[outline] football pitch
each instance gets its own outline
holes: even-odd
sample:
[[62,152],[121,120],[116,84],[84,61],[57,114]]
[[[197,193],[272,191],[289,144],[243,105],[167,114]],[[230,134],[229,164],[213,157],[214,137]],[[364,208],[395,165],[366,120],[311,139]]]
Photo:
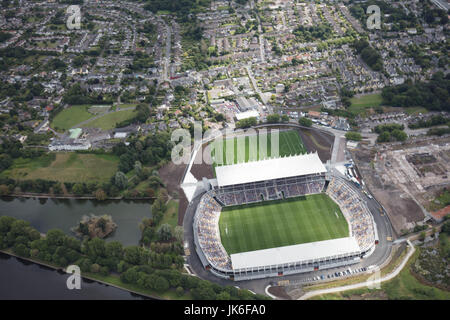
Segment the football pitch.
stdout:
[[279,200],[263,203],[229,207],[223,207],[219,222],[221,241],[228,254],[244,252],[278,247],[345,237],[349,237],[349,230],[347,222],[337,205],[325,194],[315,194],[291,199]]
[[[306,149],[298,132],[294,130],[290,130],[286,131],[279,131],[276,135],[275,133],[267,134],[262,134],[238,137],[222,140],[215,140],[212,144],[211,152],[213,161],[213,167],[221,164],[226,165],[259,160],[277,156],[276,152],[272,153],[272,146],[276,149],[277,143],[274,141],[278,140],[278,156],[296,155],[306,153]],[[222,159],[219,155],[220,149],[222,152]],[[262,143],[266,139],[267,143]]]

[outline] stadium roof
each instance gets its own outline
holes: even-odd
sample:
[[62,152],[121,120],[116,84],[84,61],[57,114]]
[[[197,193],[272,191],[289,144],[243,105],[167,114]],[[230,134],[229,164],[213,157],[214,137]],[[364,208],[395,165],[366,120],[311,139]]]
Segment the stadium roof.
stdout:
[[233,270],[279,265],[319,259],[329,257],[334,257],[340,255],[360,254],[360,248],[355,237],[347,237],[345,238],[341,238],[329,240],[301,244],[281,247],[240,253],[230,255]]
[[284,157],[268,159],[263,160],[215,167],[216,175],[219,187],[238,184],[292,177],[327,172],[325,167],[319,158],[317,153],[310,153],[312,154],[307,154]]

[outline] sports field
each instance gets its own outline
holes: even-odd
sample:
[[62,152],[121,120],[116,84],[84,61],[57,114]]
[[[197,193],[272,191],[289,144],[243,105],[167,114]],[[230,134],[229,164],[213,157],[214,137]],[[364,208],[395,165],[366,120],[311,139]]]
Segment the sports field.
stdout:
[[[270,134],[261,134],[249,136],[236,137],[219,141],[217,140],[213,142],[211,151],[213,162],[213,167],[219,164],[229,165],[244,162],[260,160],[264,158],[272,157],[277,155],[275,152],[272,156],[272,145],[276,146],[276,140],[278,140],[278,156],[296,155],[306,153],[306,149],[298,132],[294,130],[288,130]],[[217,151],[222,150],[222,159],[215,156]],[[267,144],[262,143],[267,138]]]
[[223,208],[219,221],[220,234],[222,243],[228,254],[258,250],[338,238],[349,237],[348,225],[337,204],[332,201],[326,194],[317,194],[299,198],[271,201],[266,203]]
[[53,120],[51,124],[52,127],[58,130],[65,130],[69,129],[74,126],[95,116],[87,110],[91,107],[88,105],[76,105],[63,110],[56,115]]
[[349,111],[355,115],[365,114],[368,110],[368,109],[380,106],[382,103],[382,98],[380,93],[376,93],[372,94],[369,94],[358,97],[354,97],[350,99],[352,105],[348,108],[348,112]]
[[94,127],[99,128],[103,130],[108,130],[112,129],[119,123],[132,118],[136,116],[136,112],[133,108],[129,110],[121,110],[109,113],[84,125],[83,127]]

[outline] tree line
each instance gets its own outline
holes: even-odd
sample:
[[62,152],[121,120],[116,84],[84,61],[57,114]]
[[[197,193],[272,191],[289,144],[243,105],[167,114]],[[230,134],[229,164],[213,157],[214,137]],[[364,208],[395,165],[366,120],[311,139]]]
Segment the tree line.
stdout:
[[175,291],[180,297],[188,293],[195,299],[213,299],[238,300],[267,299],[260,295],[254,295],[246,290],[241,290],[231,286],[225,287],[180,272],[184,261],[181,255],[183,251],[181,243],[177,242],[172,245],[163,246],[159,243],[154,243],[153,248],[146,248],[139,246],[131,246],[125,247],[118,241],[107,242],[98,238],[90,239],[86,237],[82,240],[67,235],[59,229],[50,229],[44,237],[26,221],[3,215],[0,219],[0,250],[10,250],[19,256],[26,258],[30,258],[60,267],[66,267],[72,264],[78,265],[83,273],[106,276],[112,273],[119,273],[121,282],[134,284],[143,289],[148,289],[161,293],[171,290]]
[[354,40],[356,41],[352,44],[358,54],[360,55],[362,59],[372,70],[377,71],[382,71],[383,69],[383,61],[381,56],[377,50],[370,46],[369,42],[365,40]]
[[393,124],[386,124],[378,125],[374,128],[374,132],[378,133],[379,135],[377,138],[377,142],[381,143],[381,142],[404,141],[408,138],[407,134],[403,131],[404,129],[404,125],[402,124],[391,123]]
[[434,74],[429,82],[417,82],[413,83],[410,79],[401,85],[388,87],[385,87],[382,92],[383,104],[395,107],[423,107],[429,110],[442,111],[450,111],[450,76],[448,73],[445,77],[442,71]]

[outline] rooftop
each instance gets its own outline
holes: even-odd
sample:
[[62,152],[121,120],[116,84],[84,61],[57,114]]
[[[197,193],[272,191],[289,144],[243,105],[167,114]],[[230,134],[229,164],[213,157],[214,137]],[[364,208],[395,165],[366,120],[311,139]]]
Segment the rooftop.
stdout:
[[252,268],[268,266],[273,266],[283,264],[289,264],[298,262],[338,256],[347,256],[360,253],[360,248],[355,237],[348,237],[301,244],[267,249],[253,251],[234,254],[230,254],[233,270],[248,268]]
[[321,173],[325,173],[326,170],[317,153],[314,153],[274,158],[238,164],[219,166],[215,167],[218,186],[220,187],[239,184],[261,181],[300,176]]

